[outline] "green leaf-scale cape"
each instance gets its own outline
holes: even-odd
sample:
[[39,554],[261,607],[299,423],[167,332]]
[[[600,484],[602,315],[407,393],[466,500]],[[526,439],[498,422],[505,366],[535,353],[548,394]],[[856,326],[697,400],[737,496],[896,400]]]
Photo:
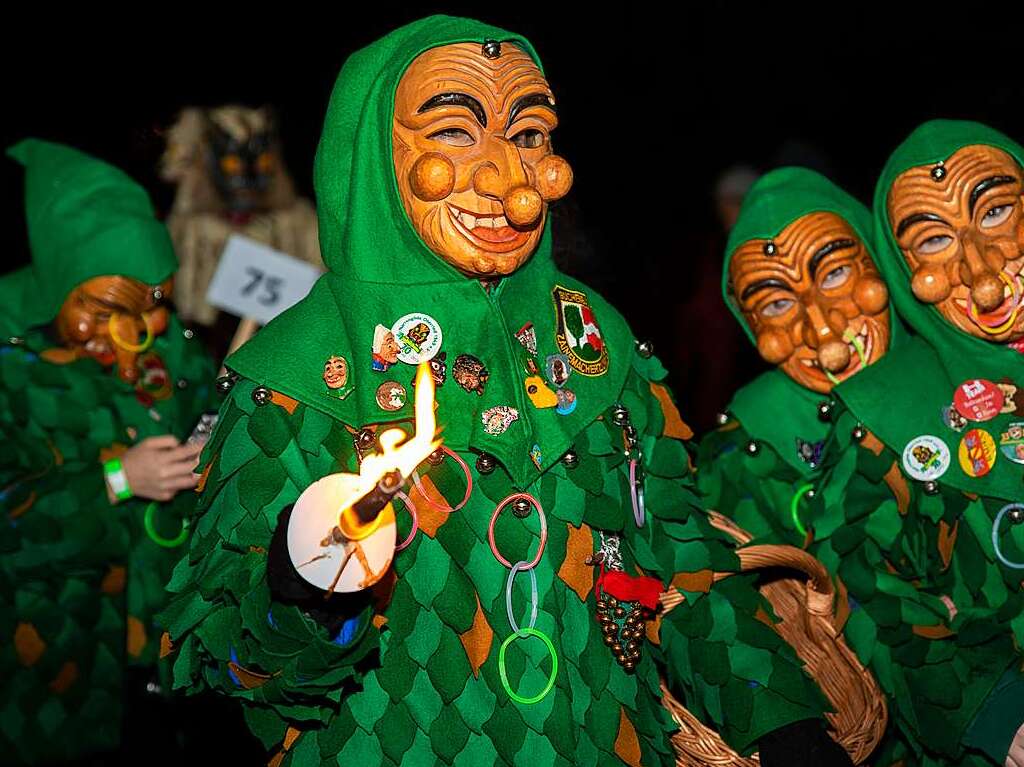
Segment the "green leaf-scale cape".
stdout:
[[[705,519],[693,490],[675,408],[659,381],[665,373],[656,360],[639,357],[626,322],[595,293],[554,269],[548,230],[530,262],[489,294],[427,250],[405,217],[394,179],[391,142],[394,93],[404,69],[423,51],[450,43],[498,40],[536,54],[516,35],[466,19],[432,17],[401,28],[349,58],[336,82],[314,170],[326,273],[307,298],[272,322],[227,362],[241,377],[222,409],[222,420],[205,454],[206,480],[191,550],[169,586],[178,595],[166,613],[175,647],[175,682],[194,691],[213,688],[242,699],[252,731],[286,764],[523,764],[674,763],[668,736],[674,726],[659,702],[656,657],[663,656],[678,690],[739,749],[751,750],[760,734],[799,719],[820,716],[823,701],[775,633],[752,617],[761,601],[746,578],[733,578],[706,594],[709,569],[736,569],[736,556]],[[446,445],[470,464],[474,489],[466,506],[451,515],[436,511],[415,491],[420,527],[408,548],[398,554],[383,597],[332,635],[298,609],[270,600],[266,554],[280,512],[314,480],[333,472],[358,470],[352,432],[363,427],[408,422],[412,405],[392,414],[379,408],[374,392],[387,379],[408,386],[415,368],[401,364],[381,374],[370,369],[374,328],[415,311],[430,314],[442,328],[448,364],[461,354],[478,356],[491,373],[482,396],[462,390],[450,377],[437,391],[437,416]],[[539,614],[536,626],[552,639],[559,663],[553,691],[538,704],[512,702],[499,681],[498,646],[512,633],[505,611],[505,570],[486,543],[488,523],[495,506],[516,488],[534,493],[547,513],[548,542],[537,568]],[[660,646],[649,644],[635,675],[624,673],[605,646],[594,613],[593,572],[581,563],[596,547],[599,531],[621,533],[626,570],[640,568],[667,583],[681,572],[691,603],[660,623]],[[529,321],[536,329],[538,365],[557,352],[554,291],[557,285],[585,293],[608,354],[608,371],[591,378],[574,369],[566,384],[579,403],[569,416],[534,408],[525,395],[523,351],[514,334]],[[605,414],[616,401],[627,407],[647,458],[647,523],[638,530],[630,506],[622,433]],[[506,658],[509,683],[526,696],[541,690],[551,667],[541,641],[520,639],[510,645]],[[536,552],[539,523],[535,510],[524,521],[503,513],[495,526],[497,546],[514,561]],[[440,466],[421,465],[425,493],[456,505],[466,489],[463,473],[449,457]],[[353,391],[346,399],[329,398],[320,375],[331,354],[347,358]],[[485,433],[480,414],[495,406],[515,407],[520,417],[500,436]],[[474,461],[481,451],[497,457],[497,471],[480,475]],[[400,538],[412,529],[407,509],[397,501]],[[258,406],[251,395],[259,385],[274,391],[272,402]],[[528,588],[521,581],[514,589],[514,607],[521,612]],[[558,461],[571,446],[580,457],[575,469]]]
[[[802,546],[829,536],[835,527],[828,520],[813,516],[814,506],[801,494],[795,506],[805,533],[800,533],[792,514],[793,498],[813,485],[820,474],[821,458],[813,463],[801,457],[798,445],[823,446],[832,424],[819,418],[818,407],[831,397],[800,386],[781,370],[773,368],[737,390],[728,408],[729,421],[703,438],[698,454],[698,485],[709,506],[735,519],[743,527],[764,541]],[[868,209],[822,175],[805,168],[787,167],[768,172],[750,189],[727,243],[722,275],[722,291],[725,302],[752,342],[757,343],[729,286],[729,268],[733,254],[744,243],[753,239],[771,239],[800,217],[816,212],[832,212],[849,223],[869,251],[873,251],[873,223]],[[891,346],[902,339],[902,329],[892,310],[890,316]]]
[[[877,184],[874,202],[876,256],[897,311],[917,336],[836,390],[842,406],[828,454],[832,460],[821,499],[828,509],[840,509],[850,523],[873,509],[871,525],[849,525],[831,539],[841,574],[855,594],[850,567],[867,576],[859,561],[875,569],[858,584],[864,609],[873,619],[846,631],[861,657],[870,661],[884,687],[895,696],[897,720],[923,754],[925,763],[986,763],[979,750],[1000,764],[1014,730],[1024,721],[1024,687],[1017,672],[1002,676],[1007,667],[1020,667],[1024,625],[1021,572],[998,561],[992,542],[993,521],[1007,503],[1020,501],[1024,468],[1000,453],[990,474],[974,479],[962,470],[957,455],[962,434],[945,425],[941,410],[951,404],[955,387],[971,378],[1024,382],[1024,357],[1013,350],[969,336],[950,325],[934,307],[918,302],[911,291],[909,270],[888,222],[887,198],[895,177],[909,168],[944,161],[962,147],[974,144],[996,146],[1024,163],[1023,147],[997,132],[978,123],[938,120],[921,125],[890,157]],[[901,458],[906,444],[919,435],[935,435],[949,446],[953,465],[940,477],[935,494],[905,472]],[[1010,560],[1024,563],[1024,529],[1004,521],[998,534],[1001,550]],[[1016,416],[1006,413],[984,423],[968,424],[986,430],[996,442]],[[857,423],[867,428],[868,436],[859,443],[851,437]]]

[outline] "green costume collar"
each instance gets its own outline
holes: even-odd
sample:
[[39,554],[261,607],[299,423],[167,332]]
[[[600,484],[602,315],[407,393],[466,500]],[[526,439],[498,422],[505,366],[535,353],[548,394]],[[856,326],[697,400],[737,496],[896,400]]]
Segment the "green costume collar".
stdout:
[[[899,355],[891,354],[838,389],[839,396],[865,426],[899,454],[911,439],[927,433],[941,438],[952,451],[952,467],[938,480],[964,491],[1008,499],[1020,498],[1023,468],[998,452],[994,468],[982,478],[971,477],[962,470],[956,455],[962,435],[944,425],[941,410],[952,403],[955,388],[968,379],[981,378],[997,382],[1007,378],[1022,389],[1017,401],[1024,399],[1024,356],[1009,347],[990,343],[964,333],[947,322],[934,306],[922,304],[914,296],[910,288],[911,273],[894,238],[887,216],[887,197],[894,179],[906,169],[945,160],[962,147],[976,144],[993,146],[1008,152],[1024,167],[1024,148],[997,131],[975,122],[936,120],[921,125],[893,152],[876,186],[874,201],[875,234],[878,266],[889,287],[891,299],[899,314],[918,335]],[[971,423],[967,428],[979,427],[988,432],[997,444],[1010,421],[1024,421],[1024,417],[1008,414],[981,424]]]
[[[625,381],[633,354],[631,333],[624,321],[602,298],[554,268],[549,225],[532,260],[488,294],[477,280],[468,279],[429,250],[415,232],[402,206],[394,173],[391,141],[395,91],[402,75],[418,54],[446,44],[495,40],[514,43],[538,61],[535,51],[523,37],[470,20],[436,15],[401,28],[348,58],[334,86],[316,159],[315,178],[323,259],[328,270],[305,299],[272,321],[226,362],[232,370],[355,427],[406,420],[412,417],[414,367],[400,363],[381,373],[370,368],[374,331],[378,323],[388,328],[407,313],[422,312],[433,318],[442,331],[448,376],[437,392],[437,420],[446,444],[454,450],[476,450],[497,456],[520,488],[530,484],[571,446],[576,435],[616,401]],[[564,386],[576,395],[576,409],[568,415],[534,407],[526,393],[524,348],[516,339],[517,330],[532,322],[537,341],[536,362],[543,378],[547,355],[557,354],[556,286],[583,293],[598,324],[607,365],[605,372],[591,376],[574,369]],[[491,374],[482,395],[462,390],[450,374],[454,361],[464,353],[481,360]],[[348,360],[350,394],[343,399],[330,395],[321,377],[325,361],[334,354]],[[376,389],[389,380],[403,385],[408,393],[406,405],[396,412],[385,412],[377,402]],[[500,406],[515,408],[519,416],[503,434],[487,434],[482,419],[484,412]],[[540,470],[530,457],[538,446]]]
[[[846,220],[873,254],[872,219],[866,207],[826,178],[813,171],[797,167],[786,167],[769,172],[758,180],[747,194],[736,223],[729,236],[722,274],[722,293],[727,305],[752,342],[756,344],[756,339],[729,288],[729,268],[733,254],[744,243],[753,239],[771,239],[799,218],[813,212],[832,212]],[[815,392],[800,386],[780,370],[775,369],[760,376],[735,394],[729,409],[752,438],[768,443],[792,467],[805,477],[813,472],[807,462],[800,458],[797,441],[816,443],[826,438],[830,425],[817,417],[817,405],[829,399],[828,395]],[[891,325],[890,349],[902,340],[903,332],[894,312],[890,309]],[[852,378],[864,375],[862,371]]]
[[119,169],[66,146],[29,138],[7,149],[7,154],[25,166],[25,204],[32,265],[0,278],[0,337],[23,336],[28,329],[49,323],[55,318],[71,289],[97,276],[114,275],[128,276],[148,284],[158,284],[177,271],[177,262],[168,232],[157,219],[146,191]]

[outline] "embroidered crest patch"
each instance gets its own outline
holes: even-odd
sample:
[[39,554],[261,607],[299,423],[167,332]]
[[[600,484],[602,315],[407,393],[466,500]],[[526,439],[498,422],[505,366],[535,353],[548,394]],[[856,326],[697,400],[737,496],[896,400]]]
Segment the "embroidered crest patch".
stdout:
[[566,356],[571,367],[583,375],[592,377],[602,375],[607,372],[609,361],[607,348],[602,337],[596,318],[585,294],[556,285],[552,292],[556,314],[556,343],[560,352]]

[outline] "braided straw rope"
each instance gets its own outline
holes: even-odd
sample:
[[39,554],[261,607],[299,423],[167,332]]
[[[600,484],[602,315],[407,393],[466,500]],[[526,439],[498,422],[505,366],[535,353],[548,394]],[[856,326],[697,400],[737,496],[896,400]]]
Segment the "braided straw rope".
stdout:
[[[781,621],[772,627],[794,648],[808,674],[815,680],[836,711],[826,714],[833,737],[850,755],[855,764],[862,764],[878,744],[886,728],[887,712],[884,698],[873,676],[861,665],[836,628],[833,607],[835,593],[831,578],[822,564],[805,551],[785,545],[758,545],[737,549],[743,572],[773,570],[760,589]],[[662,701],[681,729],[673,737],[677,767],[759,767],[759,756],[743,757],[729,747],[716,732],[703,724],[674,697],[662,682]],[[711,511],[711,522],[715,527],[732,535],[741,545],[749,543],[751,536],[722,515]],[[686,600],[677,590],[673,589],[661,595],[662,611],[667,612]],[[733,573],[715,573],[715,581],[728,577]]]

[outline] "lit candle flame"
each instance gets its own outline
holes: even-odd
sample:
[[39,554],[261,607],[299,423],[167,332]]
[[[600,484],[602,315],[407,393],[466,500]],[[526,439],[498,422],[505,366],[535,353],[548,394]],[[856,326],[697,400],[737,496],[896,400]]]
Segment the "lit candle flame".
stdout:
[[418,367],[415,384],[414,415],[414,435],[407,439],[405,432],[397,428],[388,429],[379,435],[380,452],[364,457],[360,465],[359,480],[349,497],[343,500],[338,509],[339,517],[374,489],[385,474],[397,470],[403,477],[407,477],[432,453],[441,445],[442,441],[436,437],[436,425],[434,405],[435,388],[429,362],[422,362]]

